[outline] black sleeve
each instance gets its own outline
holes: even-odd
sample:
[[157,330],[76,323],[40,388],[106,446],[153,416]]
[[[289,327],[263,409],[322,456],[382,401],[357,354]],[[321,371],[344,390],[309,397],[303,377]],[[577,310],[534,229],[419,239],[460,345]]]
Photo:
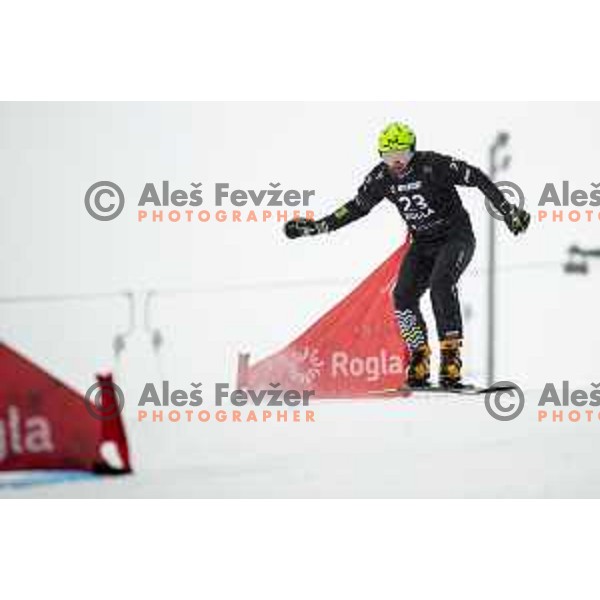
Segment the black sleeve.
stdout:
[[506,214],[510,206],[503,194],[484,172],[478,168],[467,163],[444,155],[435,154],[433,160],[433,168],[434,176],[456,186],[476,187],[487,197],[495,208],[502,214]]
[[354,198],[340,207],[336,211],[320,220],[325,223],[328,231],[333,231],[351,223],[369,213],[373,207],[383,200],[385,196],[385,185],[384,178],[385,174],[381,168],[376,167],[365,179]]
[[335,211],[321,220],[326,224],[326,231],[334,231],[357,220],[369,212],[365,211],[357,201],[356,197],[340,207]]

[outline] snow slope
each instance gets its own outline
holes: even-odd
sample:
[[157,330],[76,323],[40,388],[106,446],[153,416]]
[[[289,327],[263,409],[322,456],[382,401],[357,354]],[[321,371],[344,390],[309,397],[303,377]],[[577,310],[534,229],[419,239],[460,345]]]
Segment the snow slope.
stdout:
[[599,423],[537,423],[537,391],[528,391],[525,411],[513,422],[503,423],[490,418],[481,399],[439,395],[397,400],[375,400],[315,403],[316,423],[228,423],[130,424],[129,428],[138,470],[132,477],[71,480],[50,485],[36,484],[14,490],[0,484],[1,497],[118,498],[122,497],[279,498],[381,497],[388,498],[440,497],[445,498],[540,498],[600,497],[600,468],[596,459],[600,450]]

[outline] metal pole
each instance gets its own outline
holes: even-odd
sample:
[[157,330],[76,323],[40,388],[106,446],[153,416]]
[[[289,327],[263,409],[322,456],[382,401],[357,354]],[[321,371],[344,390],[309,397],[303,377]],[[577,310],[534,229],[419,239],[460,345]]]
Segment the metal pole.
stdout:
[[[487,385],[490,386],[495,382],[495,321],[496,273],[496,219],[490,217],[488,229],[488,288],[487,297],[488,325],[487,338],[488,342],[487,361]],[[490,147],[490,166],[489,170],[490,178],[494,181],[496,173],[494,157],[495,153],[495,146]]]
[[[490,216],[488,230],[488,283],[487,300],[488,320],[487,343],[487,385],[491,386],[495,381],[496,376],[495,371],[496,363],[495,348],[496,326],[496,297],[497,293],[496,278],[496,219]],[[504,132],[499,132],[489,150],[489,175],[491,180],[495,182],[499,169],[497,162],[497,150],[508,145],[509,137],[508,133]],[[511,158],[506,156],[500,168],[506,168]]]

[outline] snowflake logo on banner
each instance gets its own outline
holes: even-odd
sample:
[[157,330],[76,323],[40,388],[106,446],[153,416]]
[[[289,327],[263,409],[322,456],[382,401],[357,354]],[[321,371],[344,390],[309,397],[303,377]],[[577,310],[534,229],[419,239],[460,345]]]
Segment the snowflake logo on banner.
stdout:
[[302,385],[310,385],[320,377],[321,369],[324,365],[324,361],[320,358],[318,349],[312,349],[309,347],[305,347],[299,350],[293,350],[290,354],[290,360],[291,360],[289,377],[292,382]]

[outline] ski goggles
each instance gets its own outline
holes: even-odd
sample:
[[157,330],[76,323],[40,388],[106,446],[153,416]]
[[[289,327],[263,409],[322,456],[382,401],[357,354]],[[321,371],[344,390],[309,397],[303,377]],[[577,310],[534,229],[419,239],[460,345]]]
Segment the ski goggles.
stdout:
[[389,166],[400,163],[404,164],[408,164],[414,153],[411,149],[405,149],[403,150],[393,150],[381,153],[381,157],[384,162]]

